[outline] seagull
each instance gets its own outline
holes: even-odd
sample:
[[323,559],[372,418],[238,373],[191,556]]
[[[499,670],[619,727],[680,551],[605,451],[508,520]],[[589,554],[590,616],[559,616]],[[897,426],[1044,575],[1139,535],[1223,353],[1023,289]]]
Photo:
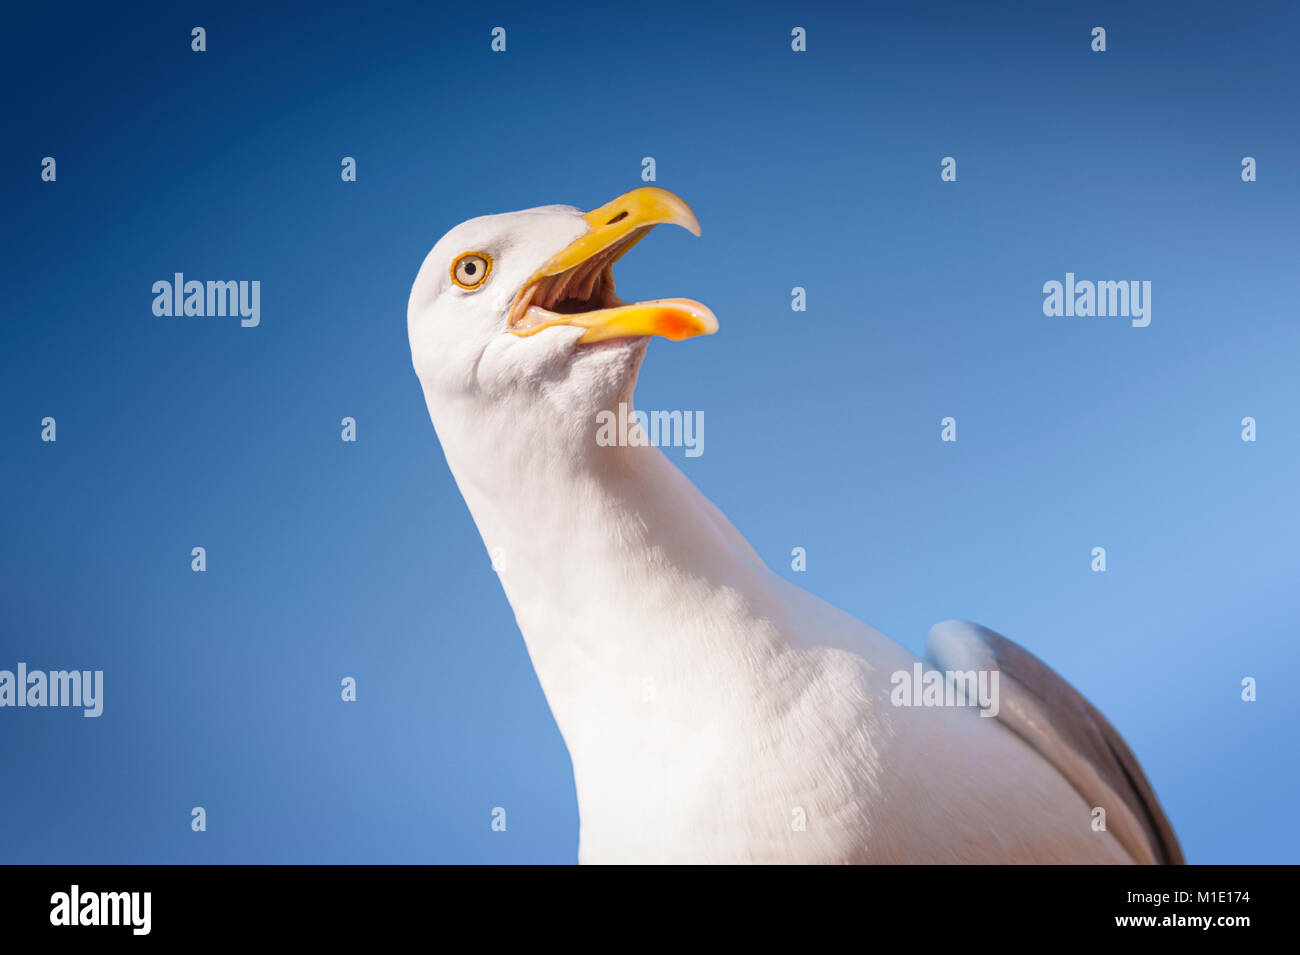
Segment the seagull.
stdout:
[[[412,361],[445,459],[487,548],[571,758],[580,818],[578,862],[691,864],[966,863],[1176,864],[1184,861],[1176,836],[1135,756],[1103,715],[1036,656],[991,630],[961,621],[942,621],[929,631],[925,662],[888,637],[772,572],[733,524],[659,450],[643,440],[612,446],[595,440],[597,418],[632,404],[637,377],[651,337],[678,341],[715,332],[719,322],[706,305],[680,297],[627,303],[615,295],[611,266],[659,224],[676,224],[699,236],[697,217],[681,198],[658,187],[643,187],[589,212],[559,204],[471,219],[449,230],[428,253],[413,284],[407,313]],[[923,669],[929,675],[975,675],[997,691],[996,706],[981,708],[937,694],[924,706],[900,685]]]

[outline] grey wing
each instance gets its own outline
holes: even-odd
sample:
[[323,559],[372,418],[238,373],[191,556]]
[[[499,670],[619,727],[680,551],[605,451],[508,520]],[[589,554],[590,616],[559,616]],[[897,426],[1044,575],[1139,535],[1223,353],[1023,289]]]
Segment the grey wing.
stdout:
[[1000,672],[998,718],[1055,767],[1091,806],[1105,808],[1107,828],[1121,843],[1136,862],[1152,864],[1183,864],[1184,860],[1177,838],[1135,756],[1107,719],[1074,688],[1034,655],[992,630],[965,621],[943,621],[929,631],[926,648],[927,657],[938,669],[963,671],[995,668]]

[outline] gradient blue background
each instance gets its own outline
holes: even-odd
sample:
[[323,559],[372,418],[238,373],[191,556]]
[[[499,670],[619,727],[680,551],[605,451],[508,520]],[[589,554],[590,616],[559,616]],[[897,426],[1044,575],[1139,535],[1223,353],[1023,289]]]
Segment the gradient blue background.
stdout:
[[[1300,343],[1296,288],[1300,83],[1295,4],[749,4],[731,13],[693,2],[551,8],[498,3],[284,12],[252,4],[9,7],[4,31],[4,207],[0,403],[0,668],[103,668],[107,700],[98,721],[64,710],[0,709],[0,862],[573,862],[578,823],[569,761],[486,553],[446,468],[410,365],[404,312],[424,253],[445,230],[471,216],[561,201],[590,208],[640,184],[641,157],[699,213],[704,237],[660,230],[618,266],[623,296],[692,295],[712,305],[723,327],[713,338],[651,347],[638,393],[640,407],[704,411],[705,455],[671,454],[776,569],[919,652],[934,621],[973,618],[1029,646],[1090,697],[1134,746],[1193,862],[1296,862],[1297,735]],[[179,270],[189,278],[261,280],[262,323],[153,317],[151,284]],[[1043,317],[1041,285],[1069,271],[1082,278],[1152,280],[1153,322]],[[957,157],[959,182],[939,182],[940,157]],[[959,419],[958,444],[938,440],[944,415]],[[359,702],[341,703],[339,679],[357,677]],[[808,28],[808,53],[789,51],[793,25]],[[1239,701],[1242,676],[1259,680],[1259,702]],[[1108,28],[1109,52],[1090,52],[1092,26]],[[1092,546],[1108,548],[1109,572],[1090,572]],[[207,27],[208,52],[190,52],[191,26]],[[359,182],[340,182],[342,156],[357,157]],[[192,546],[207,547],[208,573],[190,572]],[[342,416],[358,419],[358,443],[340,442]],[[488,50],[495,25],[508,28],[508,53]],[[1244,415],[1259,420],[1258,443],[1239,440]],[[789,571],[793,546],[808,548],[807,573]],[[40,442],[43,416],[57,417],[58,443]],[[1258,158],[1259,182],[1240,181],[1244,155]],[[808,288],[808,312],[790,311],[793,285]],[[489,830],[493,806],[507,807],[508,832]],[[189,830],[194,805],[207,807],[208,832]],[[44,155],[58,159],[58,182],[39,180]]]

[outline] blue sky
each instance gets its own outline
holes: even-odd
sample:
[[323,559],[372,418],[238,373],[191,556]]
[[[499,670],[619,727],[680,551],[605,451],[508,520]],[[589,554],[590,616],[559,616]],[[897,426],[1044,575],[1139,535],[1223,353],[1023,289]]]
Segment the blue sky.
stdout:
[[[0,862],[574,862],[578,819],[568,758],[479,537],[447,471],[409,362],[404,307],[422,257],[445,230],[474,215],[560,202],[591,208],[639,185],[642,156],[698,213],[704,236],[660,230],[618,266],[623,297],[692,296],[712,306],[722,326],[713,338],[652,346],[637,390],[640,407],[703,411],[706,453],[668,452],[776,569],[919,652],[930,625],[949,616],[977,620],[1028,646],[1092,699],[1138,753],[1193,862],[1294,862],[1300,537],[1296,282],[1300,91],[1294,4],[1116,4],[753,4],[733,13],[698,4],[592,5],[564,14],[502,2],[443,10],[424,3],[296,14],[255,5],[19,8],[9,12],[1,67],[6,88],[0,402],[0,667],[104,669],[105,714],[0,709]],[[153,316],[151,285],[179,271],[192,278],[260,280],[262,323]],[[1042,284],[1077,277],[1152,281],[1152,322],[1044,317]],[[339,701],[341,677],[358,679],[358,702]],[[942,417],[958,419],[958,442],[939,442]],[[190,831],[190,807],[207,808],[208,832]],[[791,27],[808,29],[807,53],[790,52]],[[190,572],[190,549],[207,548],[208,572]],[[342,416],[357,419],[358,442],[339,441]],[[807,573],[790,571],[791,547],[808,549]],[[340,181],[341,157],[357,157],[358,181]],[[958,181],[940,182],[941,157],[957,158]],[[1241,157],[1257,158],[1258,182],[1241,182]],[[1107,573],[1090,571],[1092,547],[1107,547]],[[207,28],[207,52],[190,51],[192,26]],[[1242,677],[1258,680],[1258,702],[1240,701]],[[57,418],[57,443],[39,440],[43,417]],[[1106,53],[1088,48],[1095,25],[1108,29]],[[1242,417],[1258,420],[1258,441],[1240,441]],[[43,156],[57,158],[57,182],[40,181]],[[794,285],[807,288],[808,311],[790,311]],[[507,807],[508,831],[490,831],[494,806]],[[507,52],[488,49],[496,25],[507,27]]]

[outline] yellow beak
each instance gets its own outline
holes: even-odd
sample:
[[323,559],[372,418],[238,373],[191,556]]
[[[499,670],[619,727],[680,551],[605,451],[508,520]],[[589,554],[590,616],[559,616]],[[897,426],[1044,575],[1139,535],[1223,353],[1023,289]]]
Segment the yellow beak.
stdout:
[[657,225],[667,223],[679,225],[698,236],[701,228],[688,204],[668,190],[644,186],[583,215],[589,230],[552,258],[525,284],[511,308],[510,330],[518,336],[528,336],[554,325],[570,325],[588,329],[578,342],[588,343],[617,338],[658,335],[675,341],[717,331],[718,323],[712,312],[698,301],[676,298],[625,304],[613,295],[612,264]]

